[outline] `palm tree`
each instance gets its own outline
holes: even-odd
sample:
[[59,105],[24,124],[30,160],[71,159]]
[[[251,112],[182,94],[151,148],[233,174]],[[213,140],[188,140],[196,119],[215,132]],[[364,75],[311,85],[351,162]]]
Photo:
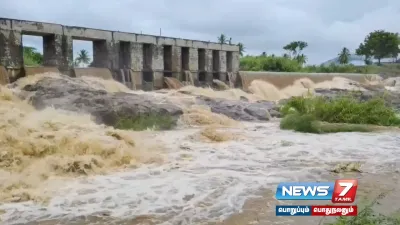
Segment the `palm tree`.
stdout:
[[243,55],[244,51],[245,52],[244,48],[245,49],[244,45],[240,42],[236,45],[239,47],[239,52],[242,57]]
[[296,60],[302,65],[304,65],[307,61],[308,59],[306,58],[308,57],[303,54],[300,54],[296,56]]
[[350,53],[349,48],[348,50],[345,46],[338,55],[338,59],[340,64],[348,64],[349,62],[350,57]]
[[232,45],[232,37],[230,37],[228,41],[228,44],[231,45]]
[[77,58],[75,60],[75,65],[80,65],[81,63],[85,65],[89,64],[90,63],[90,59],[88,55],[88,52],[86,50],[82,49],[79,53]]
[[227,42],[227,38],[226,35],[222,34],[218,37],[218,42],[221,44],[225,44]]

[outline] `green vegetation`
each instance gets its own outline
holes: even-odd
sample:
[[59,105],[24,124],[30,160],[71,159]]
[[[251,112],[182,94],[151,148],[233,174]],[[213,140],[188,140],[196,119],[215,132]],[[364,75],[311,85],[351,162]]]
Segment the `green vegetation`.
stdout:
[[368,65],[371,61],[371,57],[372,57],[378,60],[378,65],[381,64],[381,59],[387,57],[391,57],[397,59],[397,57],[400,52],[399,46],[400,42],[399,37],[397,33],[388,32],[383,30],[377,30],[372,32],[365,37],[364,42],[360,44],[356,50],[356,54],[364,56],[366,60],[365,60]]
[[[304,41],[293,41],[282,47],[286,52],[282,56],[268,55],[264,51],[260,56],[248,55],[241,58],[240,63],[240,70],[249,71],[265,71],[288,72],[333,73],[369,73],[380,74],[389,76],[400,75],[400,64],[386,65],[381,65],[381,58],[392,58],[395,63],[399,54],[400,52],[400,39],[398,34],[381,30],[377,30],[372,32],[365,37],[365,39],[355,51],[354,54],[365,57],[366,66],[357,66],[350,64],[351,51],[344,46],[338,55],[339,65],[332,64],[330,65],[313,65],[305,66],[308,57],[301,52],[308,47],[308,43]],[[231,43],[232,38],[227,41],[226,35],[222,34],[218,38],[219,43]],[[244,49],[244,45],[239,42],[240,54],[243,55]],[[372,58],[379,60],[377,65],[372,65]]]
[[91,58],[90,60],[89,54],[86,50],[82,49],[83,50],[80,50],[78,55],[74,62],[74,66],[78,67],[82,64],[85,65],[89,65],[91,62]]
[[[232,42],[232,38],[229,38],[229,40],[225,34],[221,34],[221,35],[217,37],[218,43],[223,44],[231,44],[229,45],[233,44]],[[244,52],[245,52],[245,48],[244,45],[240,42],[239,42],[236,44],[239,48],[239,52],[242,57]]]
[[[360,211],[359,211],[357,216],[355,217],[339,217],[335,222],[331,223],[324,223],[327,225],[399,225],[400,223],[400,219],[398,216],[392,215],[385,215],[374,212],[372,208],[373,208],[374,205],[379,204],[378,200],[382,199],[385,195],[381,195],[371,203],[367,205]],[[323,220],[320,220],[322,221],[318,224],[322,224]]]
[[168,115],[149,114],[145,114],[135,117],[119,117],[114,127],[118,129],[139,131],[148,129],[161,130],[167,130],[173,128],[175,125],[175,121],[172,117]]
[[288,58],[293,60],[295,61],[302,66],[302,65],[306,63],[307,59],[307,56],[306,56],[300,52],[308,46],[308,43],[303,41],[294,41],[290,43],[283,47],[284,50],[288,51],[289,54],[284,55],[284,58]]
[[349,96],[344,96],[333,99],[329,99],[321,96],[315,97],[310,96],[306,97],[293,97],[281,108],[281,112],[284,117],[281,121],[280,125],[281,129],[285,129],[309,133],[324,133],[347,132],[369,132],[383,129],[382,126],[400,126],[400,119],[395,110],[387,106],[383,98],[376,98],[363,102],[359,102],[355,97]]
[[349,63],[350,55],[351,55],[349,49],[348,50],[345,46],[338,55],[339,58],[338,59],[340,64],[347,64]]
[[267,71],[288,72],[294,72],[301,71],[302,69],[301,65],[295,60],[288,58],[284,57],[266,56],[260,55],[262,56],[246,56],[241,58],[240,64],[241,70],[248,71]]
[[371,132],[377,130],[377,128],[371,126],[360,124],[331,123],[326,123],[318,121],[313,116],[309,115],[302,115],[295,113],[288,115],[281,120],[280,127],[282,129],[289,130],[293,130],[298,132],[309,133],[321,134],[326,133],[351,132]]
[[[39,52],[38,52],[36,48],[27,46],[23,46],[23,53],[24,65],[29,66],[40,66],[43,62],[43,55]],[[82,64],[91,66],[91,60],[86,50],[80,50],[78,55],[76,59],[74,61],[74,66],[79,66]]]
[[43,55],[37,51],[37,49],[33,47],[25,46],[23,48],[23,55],[24,65],[29,66],[38,66],[42,64],[43,62]]

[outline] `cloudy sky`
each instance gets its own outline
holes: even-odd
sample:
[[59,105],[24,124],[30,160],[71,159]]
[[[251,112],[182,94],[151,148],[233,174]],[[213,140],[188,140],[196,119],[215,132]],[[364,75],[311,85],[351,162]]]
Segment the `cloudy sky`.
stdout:
[[[309,46],[304,53],[308,56],[310,64],[320,63],[335,57],[342,47],[348,47],[352,52],[369,32],[378,29],[383,29],[393,32],[400,32],[400,0],[257,0],[127,0],[67,0],[63,1],[45,0],[0,0],[0,17],[4,17],[58,23],[66,25],[83,26],[88,27],[158,35],[161,27],[163,36],[170,36],[209,41],[216,41],[218,35],[223,33],[232,38],[234,42],[244,42],[247,54],[259,54],[264,51],[270,54],[283,54],[282,46],[294,40],[300,40],[308,42]],[[41,48],[41,38],[24,37],[24,45],[32,45]],[[92,53],[90,43],[74,41],[74,53],[85,47]]]

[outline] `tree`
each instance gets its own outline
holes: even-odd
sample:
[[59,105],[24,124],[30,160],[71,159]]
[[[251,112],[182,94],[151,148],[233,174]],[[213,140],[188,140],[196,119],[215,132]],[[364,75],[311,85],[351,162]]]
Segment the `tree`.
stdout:
[[345,46],[338,55],[339,57],[338,59],[340,64],[348,64],[349,62],[350,57],[350,53],[349,48],[348,50]]
[[91,60],[90,59],[88,55],[88,52],[86,50],[82,49],[79,53],[76,59],[75,60],[75,66],[80,66],[78,65],[83,64],[85,65],[89,64]]
[[262,52],[261,56],[265,57],[266,56],[266,52]]
[[223,44],[227,43],[227,38],[225,34],[221,34],[218,38],[218,43]]
[[232,45],[232,37],[230,37],[228,41],[228,44],[231,45]]
[[307,47],[308,47],[308,43],[303,41],[293,41],[283,47],[283,49],[289,52],[289,56],[293,58],[296,58],[299,54],[300,56],[301,51]]
[[239,46],[239,52],[242,57],[244,52],[245,52],[244,48],[245,49],[244,45],[240,42],[236,45]]
[[307,56],[304,55],[304,54],[300,54],[298,55],[294,58],[298,61],[300,65],[304,65],[307,61],[308,60]]
[[356,49],[355,53],[360,56],[364,56],[364,61],[366,65],[368,65],[372,64],[371,56],[372,56],[371,50],[365,47],[365,45],[361,43],[357,49]]
[[37,49],[33,47],[27,46],[23,46],[23,52],[24,64],[30,66],[35,66],[39,65],[43,63],[43,55],[37,51]]
[[365,37],[364,42],[360,44],[359,48],[356,50],[356,54],[365,56],[365,60],[370,60],[371,56],[378,60],[378,65],[382,64],[381,63],[381,59],[387,57],[396,57],[400,51],[399,46],[400,42],[397,33],[388,32],[383,30],[377,30],[372,32]]

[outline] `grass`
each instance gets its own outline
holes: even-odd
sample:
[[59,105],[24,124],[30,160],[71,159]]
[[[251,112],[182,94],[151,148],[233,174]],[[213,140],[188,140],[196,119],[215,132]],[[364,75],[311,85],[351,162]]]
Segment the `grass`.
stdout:
[[354,132],[368,132],[387,129],[386,127],[398,127],[400,124],[400,119],[394,109],[386,105],[384,98],[376,98],[361,102],[354,96],[347,95],[332,99],[320,96],[293,97],[281,108],[281,112],[284,117],[281,121],[280,128],[295,131],[309,133],[319,133]]
[[122,117],[118,118],[116,124],[113,126],[118,129],[140,131],[148,129],[159,130],[166,130],[171,129],[176,125],[176,121],[170,116],[169,115],[149,114],[144,114],[134,117]]
[[[399,225],[400,223],[400,219],[398,216],[392,215],[385,215],[374,212],[372,208],[375,204],[379,204],[378,200],[382,199],[385,195],[382,194],[376,198],[373,202],[367,205],[360,211],[359,211],[357,216],[353,217],[339,217],[335,222],[331,223],[324,223],[327,225]],[[323,218],[320,222],[321,225],[323,221]]]

